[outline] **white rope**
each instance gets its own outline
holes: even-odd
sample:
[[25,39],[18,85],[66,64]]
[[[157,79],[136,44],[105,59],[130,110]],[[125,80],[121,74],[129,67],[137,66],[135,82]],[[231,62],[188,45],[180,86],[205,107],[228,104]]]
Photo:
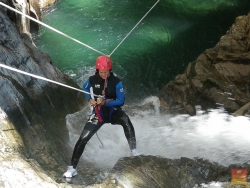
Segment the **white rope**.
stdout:
[[130,34],[139,24],[147,15],[157,4],[160,0],[158,0],[150,9],[141,19],[132,29],[125,37],[118,45],[110,54],[109,56],[111,56],[116,50],[123,42]]
[[18,72],[22,74],[23,74],[36,78],[43,80],[63,86],[77,91],[93,95],[97,97],[103,97],[103,96],[92,94],[94,93],[90,93],[76,88],[69,86],[65,84],[63,84],[59,82],[54,81],[43,77],[39,76],[29,73],[16,69],[6,65],[0,63],[0,67],[2,67],[13,71]]
[[5,7],[22,15],[46,27],[64,36],[82,45],[99,53],[103,55],[105,55],[105,54],[93,48],[86,44],[85,44],[78,40],[58,30],[38,20],[33,18],[28,15],[24,14],[24,13],[17,10],[1,2],[0,1],[0,5],[4,6]]

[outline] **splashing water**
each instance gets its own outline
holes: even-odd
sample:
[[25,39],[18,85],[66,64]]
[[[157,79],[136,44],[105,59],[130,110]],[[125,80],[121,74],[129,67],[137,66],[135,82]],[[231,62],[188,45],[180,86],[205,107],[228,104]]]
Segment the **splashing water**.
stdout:
[[[222,109],[213,109],[206,113],[199,110],[196,116],[182,115],[172,116],[168,114],[164,115],[159,113],[159,102],[157,97],[151,97],[144,100],[141,105],[149,104],[153,104],[153,108],[146,108],[142,110],[136,107],[137,111],[133,113],[130,117],[135,129],[137,142],[137,147],[141,155],[147,155],[160,156],[173,159],[184,157],[192,158],[197,157],[203,158],[226,166],[231,164],[248,162],[250,153],[249,148],[250,139],[249,135],[250,129],[250,122],[248,117],[243,116],[235,117],[228,114]],[[111,169],[119,159],[123,157],[130,156],[130,151],[121,126],[117,125],[105,124],[98,132],[98,138],[95,134],[87,145],[84,153],[82,159],[94,163],[102,169]],[[86,121],[83,117],[83,113],[88,113],[88,106],[76,114],[67,115],[67,125],[71,133],[71,143],[73,147]]]

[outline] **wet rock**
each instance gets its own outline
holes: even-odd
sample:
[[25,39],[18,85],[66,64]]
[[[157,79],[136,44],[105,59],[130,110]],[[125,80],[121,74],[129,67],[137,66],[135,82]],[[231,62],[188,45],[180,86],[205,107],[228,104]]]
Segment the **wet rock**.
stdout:
[[[43,9],[51,5],[57,1],[55,0],[7,0],[2,0],[0,1],[11,7],[35,19],[39,21],[41,21],[41,13]],[[36,22],[32,20],[26,18],[24,15],[18,14],[12,10],[6,9],[6,11],[11,20],[14,22],[17,29],[21,33],[23,33],[30,34],[30,30],[34,32],[39,30],[40,25]]]
[[[250,46],[250,37],[249,33],[250,27],[250,13],[249,15],[238,17],[233,25],[224,37],[223,35],[215,48],[208,49],[199,56],[196,61],[190,63],[184,73],[176,76],[174,80],[170,82],[159,92],[159,96],[161,104],[161,110],[166,112],[175,113],[186,113],[193,115],[196,113],[195,108],[196,105],[201,105],[204,111],[212,108],[223,107],[226,111],[235,115],[243,115],[250,111],[245,105],[250,101]],[[247,108],[240,111],[236,111],[244,106]]]
[[231,176],[229,168],[221,166],[215,163],[202,159],[196,158],[198,159],[179,158],[181,159],[169,159],[153,156],[139,156],[132,158],[124,158],[118,161],[110,173],[109,177],[107,179],[104,183],[105,185],[114,184],[111,182],[116,182],[125,187],[155,188],[171,188],[175,187],[188,188],[198,186],[202,183],[207,183],[213,181],[230,181]]
[[0,187],[35,187],[40,188],[45,187],[50,188],[54,188],[58,187],[54,184],[54,180],[47,176],[45,171],[41,169],[35,160],[25,158],[20,151],[25,147],[22,137],[20,136],[15,127],[10,121],[4,111],[0,110],[0,120],[1,124],[0,129],[0,164],[1,162],[0,169]]
[[[0,98],[0,107],[7,115],[10,121],[14,126],[16,131],[22,139],[24,146],[19,148],[19,152],[28,159],[36,160],[36,162],[43,166],[44,170],[48,170],[51,176],[61,175],[65,169],[66,165],[70,159],[68,153],[72,153],[72,148],[68,145],[69,137],[65,118],[67,114],[79,111],[86,102],[83,93],[52,83],[38,79],[1,67],[0,70],[0,85],[1,89]],[[4,65],[58,82],[80,89],[80,87],[76,84],[67,76],[59,71],[52,63],[47,54],[40,52],[32,42],[28,34],[24,33],[20,35],[8,17],[1,9],[0,14],[0,64]]]

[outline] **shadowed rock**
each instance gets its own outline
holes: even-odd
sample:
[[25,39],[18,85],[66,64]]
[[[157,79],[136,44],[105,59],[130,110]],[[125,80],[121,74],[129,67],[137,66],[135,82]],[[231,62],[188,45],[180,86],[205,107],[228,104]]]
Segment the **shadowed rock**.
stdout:
[[223,36],[215,47],[207,50],[198,57],[196,61],[190,63],[184,73],[176,76],[174,80],[170,82],[160,91],[159,96],[161,103],[161,107],[162,111],[177,113],[187,113],[193,115],[195,114],[195,105],[201,105],[203,109],[207,110],[210,108],[224,107],[227,112],[232,113],[238,111],[233,115],[243,115],[249,112],[249,108],[244,107],[244,110],[238,110],[250,101],[250,37],[249,33],[250,27],[250,13],[249,15],[238,17],[233,25],[227,33]]
[[[68,144],[68,131],[66,127],[66,122],[65,118],[67,114],[78,111],[85,103],[83,94],[71,89],[41,80],[0,67],[0,85],[1,89],[0,100],[0,107],[8,116],[11,122],[15,127],[16,131],[22,136],[25,147],[20,150],[27,158],[35,158],[43,167],[53,171],[62,171],[58,164],[65,168],[65,160],[68,164],[69,159],[68,153],[71,153],[71,149]],[[34,45],[28,35],[24,34],[20,35],[4,12],[0,10],[0,63],[14,68],[59,82],[76,88],[80,88],[73,81],[63,74],[52,64],[48,55],[39,51]]]

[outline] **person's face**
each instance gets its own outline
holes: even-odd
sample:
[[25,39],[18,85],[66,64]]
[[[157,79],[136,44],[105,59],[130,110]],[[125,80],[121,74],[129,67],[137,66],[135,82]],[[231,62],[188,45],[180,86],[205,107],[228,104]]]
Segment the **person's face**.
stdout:
[[108,70],[99,70],[99,74],[101,78],[106,79],[109,75],[110,71]]

